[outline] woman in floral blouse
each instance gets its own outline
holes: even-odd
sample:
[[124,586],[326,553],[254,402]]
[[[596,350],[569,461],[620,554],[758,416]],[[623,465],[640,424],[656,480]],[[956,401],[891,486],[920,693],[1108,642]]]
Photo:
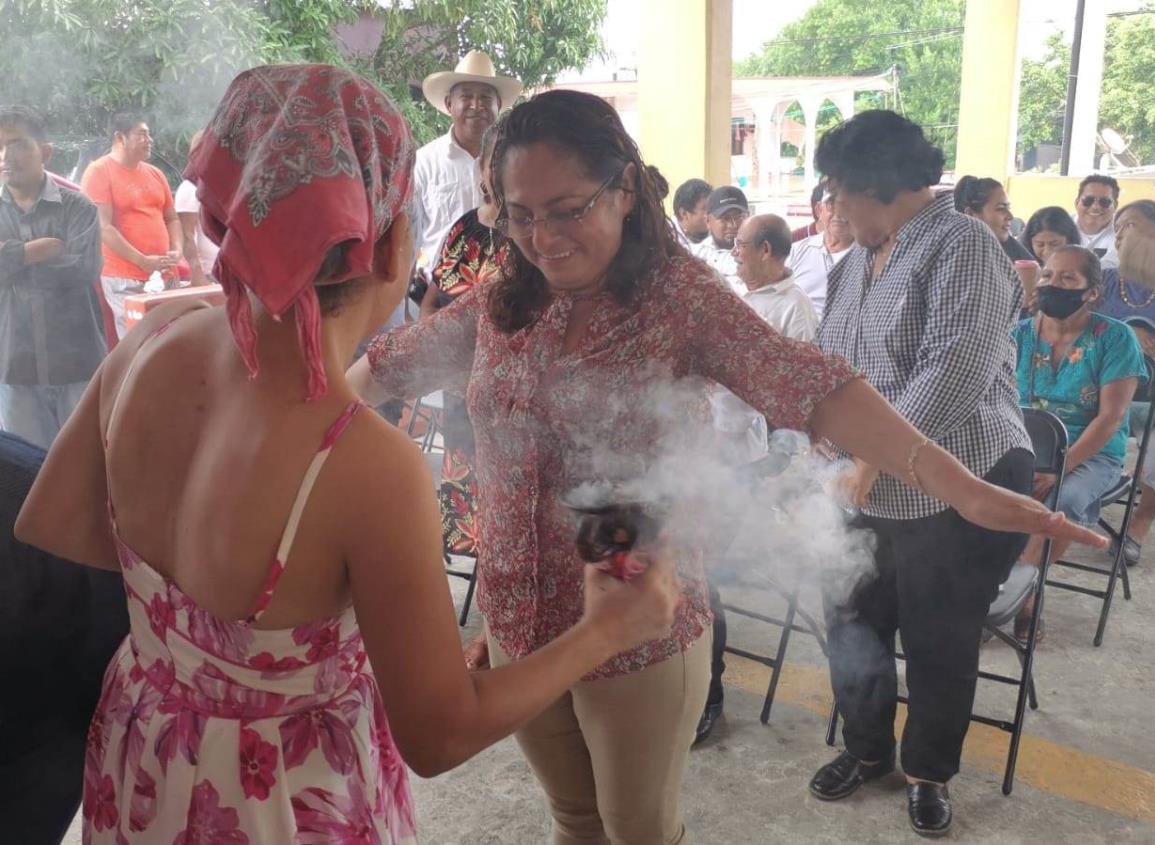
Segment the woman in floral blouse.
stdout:
[[[1067,455],[1066,471],[1056,509],[1073,521],[1090,527],[1097,524],[1101,498],[1121,477],[1129,433],[1128,411],[1139,381],[1148,378],[1139,342],[1131,328],[1118,320],[1092,311],[1102,296],[1103,274],[1096,254],[1080,246],[1063,246],[1051,254],[1042,273],[1038,290],[1039,315],[1019,323],[1014,331],[1018,352],[1017,376],[1022,406],[1054,412],[1067,427],[1070,444]],[[1055,482],[1054,475],[1036,475],[1035,496],[1046,500]],[[1015,623],[1016,636],[1026,640],[1034,602],[1026,607]],[[1042,539],[1034,537],[1022,557],[1034,565],[1040,564]],[[1054,549],[1054,559],[1061,559],[1066,547],[1062,542]]]
[[[429,320],[379,337],[350,376],[362,396],[421,394],[437,388],[464,389],[477,437],[479,604],[485,615],[493,665],[539,650],[573,624],[581,607],[583,563],[574,549],[574,521],[559,497],[585,481],[641,474],[662,457],[667,437],[690,426],[709,427],[708,381],[721,383],[780,427],[805,430],[834,442],[954,505],[970,520],[1006,530],[1031,530],[1097,543],[1093,535],[1049,513],[1037,502],[985,484],[908,425],[843,360],[826,358],[816,347],[782,338],[684,251],[667,221],[652,177],[612,107],[593,95],[555,90],[514,108],[502,123],[491,173],[502,215],[498,223],[513,243],[500,277],[486,289],[474,289]],[[515,735],[549,798],[556,842],[675,843],[685,839],[678,802],[682,773],[710,680],[710,618],[702,565],[704,550],[686,542],[671,549],[679,561],[683,592],[672,634],[610,659]]]

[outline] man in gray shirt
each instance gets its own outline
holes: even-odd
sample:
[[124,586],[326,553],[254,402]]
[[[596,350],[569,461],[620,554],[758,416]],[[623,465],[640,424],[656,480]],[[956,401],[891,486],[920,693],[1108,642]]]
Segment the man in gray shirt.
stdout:
[[0,109],[0,266],[0,427],[46,449],[75,407],[106,351],[97,290],[102,262],[96,206],[79,192],[61,188],[44,169],[52,154],[41,119],[30,110],[15,107]]

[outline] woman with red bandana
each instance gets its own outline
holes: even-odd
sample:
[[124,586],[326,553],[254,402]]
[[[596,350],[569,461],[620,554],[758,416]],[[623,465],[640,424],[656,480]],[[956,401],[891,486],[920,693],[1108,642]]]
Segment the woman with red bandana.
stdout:
[[456,765],[526,723],[582,677],[619,651],[668,633],[678,592],[671,564],[659,558],[644,578],[627,584],[589,568],[586,611],[571,629],[541,652],[496,672],[467,674],[443,569],[437,503],[422,457],[401,433],[361,407],[343,374],[357,347],[399,303],[412,269],[412,238],[405,206],[410,194],[414,147],[408,127],[386,96],[348,71],[316,65],[255,68],[233,80],[185,174],[197,185],[205,231],[221,248],[213,272],[227,292],[227,309],[175,303],[152,312],[109,354],[48,457],[17,521],[17,536],[60,557],[123,573],[132,628],[106,673],[103,694],[89,733],[82,800],[86,843],[212,845],[306,842],[411,842],[415,834],[405,763],[426,777]]

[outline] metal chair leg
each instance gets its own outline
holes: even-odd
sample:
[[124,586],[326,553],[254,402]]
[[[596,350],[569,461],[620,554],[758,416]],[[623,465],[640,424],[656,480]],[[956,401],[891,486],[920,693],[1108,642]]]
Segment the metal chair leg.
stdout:
[[790,636],[795,617],[797,602],[797,591],[787,597],[787,607],[782,630],[760,718],[762,724],[767,724],[779,681]]
[[1131,592],[1129,575],[1129,571],[1124,558],[1120,574],[1123,584],[1124,600],[1131,600]]
[[1109,579],[1093,644],[1097,647],[1101,646],[1117,582],[1120,577],[1120,568],[1125,568],[1125,562],[1123,558],[1122,543],[1118,549]]
[[475,559],[472,574],[468,580],[467,592],[463,604],[462,610],[459,619],[459,626],[464,627],[466,626],[476,585],[477,577],[477,560]]
[[833,703],[831,708],[826,737],[826,744],[829,746],[834,746],[836,741],[837,731],[839,719],[837,704]]

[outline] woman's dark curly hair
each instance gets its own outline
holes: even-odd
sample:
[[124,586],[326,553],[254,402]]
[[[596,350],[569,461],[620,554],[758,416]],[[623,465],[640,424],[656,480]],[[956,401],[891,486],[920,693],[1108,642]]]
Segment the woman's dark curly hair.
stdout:
[[[609,267],[605,286],[620,303],[629,304],[636,299],[643,281],[659,266],[673,256],[685,253],[666,217],[653,172],[644,164],[637,146],[625,130],[615,110],[603,99],[583,92],[555,90],[538,95],[512,109],[502,118],[491,165],[491,178],[499,208],[506,205],[502,174],[510,150],[546,143],[577,159],[592,182],[601,182],[623,173],[629,164],[634,165],[636,198],[634,208],[623,224],[621,248]],[[506,251],[501,273],[491,286],[488,298],[489,315],[499,329],[510,334],[534,322],[551,299],[544,275],[516,247]],[[622,188],[621,181],[614,181],[610,188]]]
[[1069,213],[1063,208],[1056,206],[1049,206],[1037,210],[1029,219],[1021,238],[1021,243],[1035,259],[1040,260],[1033,247],[1033,240],[1036,235],[1046,231],[1054,232],[1064,237],[1068,245],[1080,245],[1081,237],[1077,228]]
[[961,212],[970,211],[975,214],[981,214],[988,202],[993,192],[1003,188],[1000,182],[992,178],[982,178],[966,175],[958,180],[954,188],[953,196],[955,209]]
[[901,191],[916,191],[938,184],[942,176],[945,160],[942,151],[927,140],[919,125],[894,112],[886,110],[872,110],[861,113],[826,132],[817,145],[815,159],[816,168],[827,177],[838,191],[870,196],[885,204],[890,204]]

